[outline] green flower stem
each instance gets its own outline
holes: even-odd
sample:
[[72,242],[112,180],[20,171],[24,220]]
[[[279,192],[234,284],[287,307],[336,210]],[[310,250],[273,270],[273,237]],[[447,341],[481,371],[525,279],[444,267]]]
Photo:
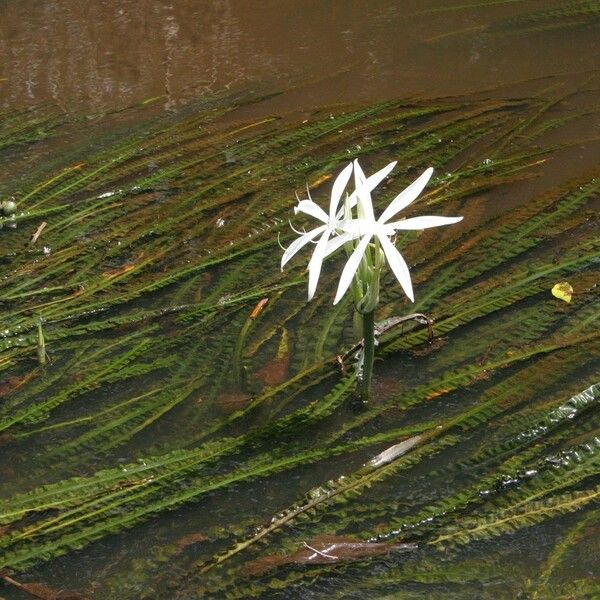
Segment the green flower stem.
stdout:
[[362,315],[363,327],[364,351],[363,376],[362,380],[360,397],[363,402],[369,401],[374,359],[375,344],[374,329],[375,322],[374,315],[374,310],[373,310]]

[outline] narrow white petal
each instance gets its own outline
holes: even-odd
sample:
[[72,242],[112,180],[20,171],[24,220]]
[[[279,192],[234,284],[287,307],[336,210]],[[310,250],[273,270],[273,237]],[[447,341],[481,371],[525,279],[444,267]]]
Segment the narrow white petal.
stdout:
[[397,214],[401,210],[405,208],[413,202],[420,194],[430,179],[433,172],[433,168],[428,168],[424,173],[400,193],[388,206],[384,211],[379,219],[379,223],[384,223]]
[[407,265],[400,253],[385,235],[378,235],[378,238],[381,244],[382,249],[385,253],[386,259],[391,269],[401,285],[405,293],[410,300],[414,303],[414,297],[410,273]]
[[355,189],[357,197],[357,206],[358,218],[365,219],[374,221],[374,215],[370,191],[366,183],[366,178],[357,160],[354,161]]
[[395,222],[389,223],[386,225],[396,230],[420,230],[428,228],[453,224],[461,221],[463,217],[422,216],[421,216]]
[[353,164],[349,163],[340,173],[335,180],[332,188],[329,213],[331,221],[335,219],[337,209],[343,192],[347,185],[351,175],[352,174]]
[[[398,161],[393,161],[379,171],[365,179],[364,183],[370,192],[374,190],[377,186],[393,169],[396,165]],[[347,204],[350,209],[356,207],[358,194],[356,188],[348,197]],[[343,215],[341,211],[337,217],[339,221]]]
[[392,171],[396,165],[398,161],[393,161],[380,170],[375,173],[367,178],[365,183],[366,183],[370,191],[376,188],[388,175]]
[[302,248],[316,237],[320,233],[327,228],[323,225],[309,232],[302,235],[291,243],[286,250],[285,250],[281,260],[281,269],[283,269],[284,265]]
[[323,209],[314,202],[310,200],[301,200],[298,204],[294,209],[295,213],[301,212],[309,215],[314,217],[322,222],[327,223],[329,220],[328,216]]
[[331,255],[346,243],[358,237],[357,235],[350,233],[343,233],[332,238],[328,240],[327,246],[325,252],[325,257]]
[[355,184],[357,188],[365,182],[366,178],[364,172],[357,159],[353,161],[354,168]]
[[313,297],[315,293],[319,278],[323,261],[325,257],[325,252],[327,247],[327,243],[330,235],[328,230],[326,230],[318,241],[308,266],[309,275],[308,290],[308,300],[310,301]]
[[348,260],[342,272],[333,305],[337,304],[344,295],[350,286],[353,278],[358,268],[363,255],[371,239],[371,236],[364,236],[359,243]]

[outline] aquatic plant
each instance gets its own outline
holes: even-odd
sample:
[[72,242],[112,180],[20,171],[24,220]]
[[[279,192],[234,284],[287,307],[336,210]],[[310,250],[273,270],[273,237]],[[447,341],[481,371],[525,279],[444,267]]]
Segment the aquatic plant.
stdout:
[[[300,201],[294,212],[304,212],[326,224],[300,235],[284,252],[281,262],[281,268],[303,247],[321,233],[308,265],[309,278],[308,300],[313,298],[324,259],[343,247],[348,255],[348,259],[342,271],[333,305],[337,304],[351,286],[355,310],[362,323],[362,346],[357,370],[361,383],[361,399],[365,402],[369,400],[374,359],[375,341],[375,311],[379,303],[382,268],[387,263],[409,299],[414,303],[414,295],[409,270],[406,262],[391,240],[400,231],[420,230],[459,222],[463,217],[450,217],[428,216],[411,218],[389,223],[400,211],[408,207],[420,194],[433,174],[433,169],[429,168],[393,200],[376,221],[374,214],[371,193],[397,165],[395,161],[367,178],[357,159],[344,168],[337,177],[333,185],[328,216],[310,197]],[[338,208],[344,190],[353,170],[356,189],[344,199],[342,209]]]
[[[91,572],[97,598],[186,597],[266,598],[305,593],[318,597],[449,597],[442,589],[467,597],[513,598],[525,589],[534,597],[597,593],[597,581],[585,574],[598,540],[595,529],[600,426],[599,239],[595,208],[600,192],[598,171],[578,172],[557,184],[538,177],[574,142],[555,143],[546,133],[574,122],[558,98],[493,100],[486,96],[390,102],[314,114],[306,124],[269,118],[239,122],[232,108],[253,98],[221,98],[114,138],[98,139],[96,150],[75,146],[61,164],[36,164],[20,178],[4,182],[3,197],[16,196],[18,228],[0,234],[3,318],[0,330],[0,479],[0,565],[14,580],[45,581],[55,589],[56,573]],[[438,174],[419,201],[465,217],[468,232],[448,227],[434,239],[408,232],[397,242],[418,290],[413,309],[432,318],[432,333],[410,321],[389,329],[385,323],[406,312],[407,299],[391,273],[382,273],[378,356],[373,383],[377,400],[357,409],[352,400],[357,376],[337,361],[361,341],[348,323],[354,307],[348,294],[331,307],[346,258],[332,255],[318,277],[319,293],[307,304],[302,265],[280,271],[276,232],[286,246],[295,238],[287,226],[291,187],[307,180],[313,196],[335,172],[357,158],[364,166],[397,158],[396,186],[407,186],[419,174],[411,165],[432,164]],[[536,177],[540,185],[528,202],[514,206],[505,200]],[[550,291],[561,281],[574,289],[570,303],[554,297]],[[39,365],[38,315],[43,315],[43,347],[53,361]],[[232,365],[237,359],[245,390],[232,381]],[[56,126],[44,143],[59,142],[62,129]],[[373,195],[374,210],[383,213],[385,197]],[[317,562],[307,545],[327,556]]]

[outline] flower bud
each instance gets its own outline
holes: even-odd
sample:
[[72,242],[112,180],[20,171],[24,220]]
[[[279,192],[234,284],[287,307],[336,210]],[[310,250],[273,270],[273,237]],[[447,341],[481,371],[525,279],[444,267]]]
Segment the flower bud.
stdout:
[[9,216],[14,214],[17,210],[17,203],[12,200],[6,200],[1,202],[0,203],[0,208],[6,216]]

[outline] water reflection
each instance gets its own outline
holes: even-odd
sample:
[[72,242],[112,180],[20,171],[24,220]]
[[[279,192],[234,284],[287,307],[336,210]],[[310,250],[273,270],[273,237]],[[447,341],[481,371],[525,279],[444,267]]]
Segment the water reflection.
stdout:
[[179,100],[213,87],[221,72],[230,72],[231,82],[218,81],[221,86],[237,81],[242,74],[235,49],[241,32],[228,2],[215,2],[201,6],[196,2],[171,3],[159,1],[131,2],[75,2],[68,0],[59,2],[44,2],[41,9],[37,3],[10,3],[5,9],[1,35],[2,53],[5,58],[3,69],[6,79],[1,96],[4,107],[53,101],[66,110],[81,109],[95,111],[110,107],[122,106],[154,96],[165,95],[165,109],[173,108]]
[[4,2],[0,31],[0,51],[3,58],[0,75],[0,105],[9,108],[52,102],[69,112],[75,110],[87,112],[126,106],[158,95],[167,111],[205,93],[256,86],[265,91],[302,86],[286,99],[286,108],[421,94],[451,94],[544,75],[593,69],[600,43],[593,29],[578,28],[574,44],[571,30],[517,35],[494,34],[494,27],[508,17],[562,4],[558,2],[499,0],[474,8],[463,2],[451,7],[439,0],[380,1],[338,0],[330,2],[262,0],[258,3],[239,0],[196,1],[132,0],[101,2],[23,0]]

